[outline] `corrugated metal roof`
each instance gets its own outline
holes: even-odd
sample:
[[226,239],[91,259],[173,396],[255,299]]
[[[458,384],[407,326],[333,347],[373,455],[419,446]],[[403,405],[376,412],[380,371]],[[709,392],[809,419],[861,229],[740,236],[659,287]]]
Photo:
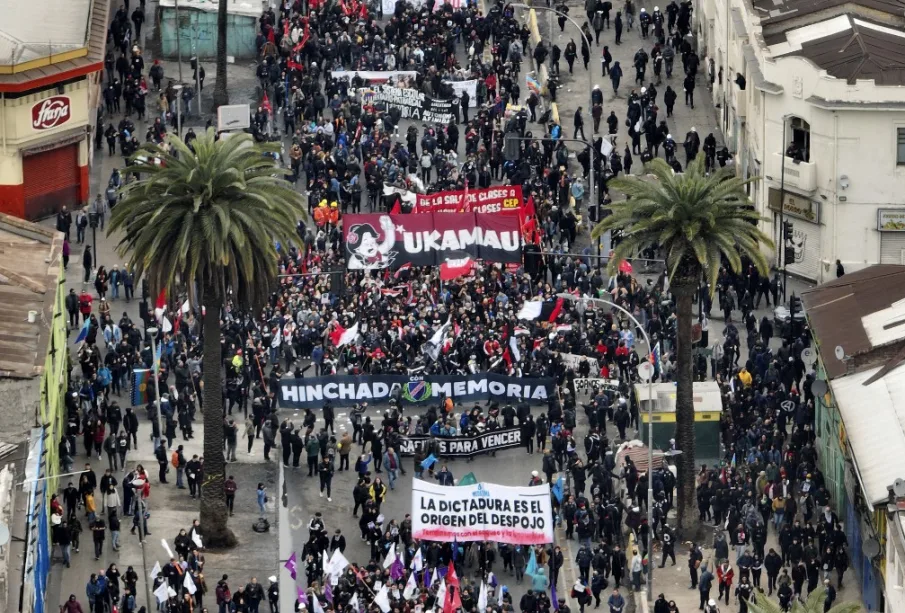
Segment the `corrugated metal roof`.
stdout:
[[835,78],[842,79],[852,84],[859,79],[873,79],[877,85],[905,85],[905,34],[893,28],[851,15],[846,14],[815,22],[801,27],[786,31],[782,42],[776,42],[777,36],[769,37],[773,43],[770,50],[774,57],[789,56],[800,56],[806,58]]
[[787,20],[803,18],[818,13],[822,16],[828,14],[843,12],[857,12],[862,7],[871,11],[878,11],[900,19],[905,9],[905,0],[753,0],[752,4],[756,15],[760,17],[763,26],[777,24]]
[[0,27],[0,40],[6,41],[0,45],[0,64],[7,65],[19,64],[84,47],[88,39],[91,7],[93,0],[42,0],[38,2],[26,2],[22,0],[0,0],[0,13],[3,17]]
[[[890,459],[905,457],[905,367],[899,367],[867,387],[862,384],[881,369],[876,368],[832,381],[831,385],[836,404],[845,426],[845,431],[865,490],[865,496],[872,505],[883,503],[888,497],[887,489],[896,479],[905,477],[905,469],[897,462]],[[870,408],[868,418],[865,412],[866,407]]]
[[[836,346],[842,346],[846,355],[853,356],[867,353],[889,342],[880,342],[884,339],[878,334],[872,344],[862,318],[890,309],[892,305],[905,299],[905,266],[893,265],[879,265],[848,274],[827,284],[802,292],[802,297],[811,329],[820,346],[827,377],[833,379],[846,373],[846,364],[832,356]],[[874,325],[869,318],[869,326]]]
[[[62,250],[63,234],[39,225],[0,213],[0,377],[28,378],[40,375],[45,364],[55,303]],[[38,315],[34,324],[27,321],[29,311],[36,311]]]

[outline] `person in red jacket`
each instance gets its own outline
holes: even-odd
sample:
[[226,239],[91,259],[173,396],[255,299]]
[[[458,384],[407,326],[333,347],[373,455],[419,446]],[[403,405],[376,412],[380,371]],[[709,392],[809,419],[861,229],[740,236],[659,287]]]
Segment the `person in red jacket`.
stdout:
[[717,575],[719,587],[719,591],[718,600],[722,599],[724,592],[726,603],[728,606],[734,576],[734,572],[728,560],[723,560],[717,569]]
[[69,598],[61,607],[61,613],[84,613],[81,604],[76,600],[76,596],[72,593]]
[[83,318],[83,322],[88,320],[91,314],[93,298],[84,288],[78,298],[79,310]]

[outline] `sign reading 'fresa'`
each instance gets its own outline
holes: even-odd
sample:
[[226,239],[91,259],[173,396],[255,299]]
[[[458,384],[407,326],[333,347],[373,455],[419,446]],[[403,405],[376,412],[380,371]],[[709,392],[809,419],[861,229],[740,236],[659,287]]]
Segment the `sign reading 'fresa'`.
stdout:
[[54,128],[67,122],[71,117],[71,105],[69,96],[54,96],[33,104],[32,110],[32,125],[35,130],[45,130]]

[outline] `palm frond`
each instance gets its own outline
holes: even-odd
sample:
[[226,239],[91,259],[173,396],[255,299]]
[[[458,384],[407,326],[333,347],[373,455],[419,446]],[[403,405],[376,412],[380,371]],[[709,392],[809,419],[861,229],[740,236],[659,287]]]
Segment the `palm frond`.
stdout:
[[626,195],[626,199],[609,204],[611,214],[592,229],[592,236],[599,237],[608,231],[619,231],[622,237],[608,266],[613,273],[621,260],[633,257],[646,247],[659,246],[666,255],[667,272],[671,279],[681,267],[690,277],[704,271],[708,279],[715,279],[724,258],[733,270],[740,270],[742,257],[750,259],[763,275],[768,273],[769,263],[761,249],[772,249],[771,239],[755,225],[762,218],[748,206],[746,185],[755,179],[743,180],[734,176],[731,170],[723,169],[708,176],[705,172],[703,156],[699,156],[683,173],[676,174],[662,158],[654,160],[645,166],[648,174],[644,176],[623,176],[611,181],[610,186]]
[[304,199],[281,177],[286,173],[264,154],[273,147],[255,145],[250,135],[237,135],[225,140],[215,140],[213,129],[193,141],[194,153],[178,137],[170,136],[175,155],[155,144],[144,145],[135,155],[129,170],[140,173],[140,179],[122,188],[122,199],[111,215],[110,232],[122,234],[117,248],[137,277],[146,277],[154,293],[164,289],[172,293],[177,282],[183,282],[194,304],[196,289],[208,286],[219,292],[227,286],[239,304],[252,305],[265,298],[276,276],[276,242],[288,246],[297,240],[296,222],[306,217]]

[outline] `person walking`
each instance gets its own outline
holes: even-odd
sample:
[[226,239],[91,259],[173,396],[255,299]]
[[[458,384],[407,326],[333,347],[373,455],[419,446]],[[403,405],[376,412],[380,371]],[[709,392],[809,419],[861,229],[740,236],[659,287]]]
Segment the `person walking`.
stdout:
[[694,98],[695,80],[693,76],[689,74],[685,79],[683,85],[684,90],[685,94],[685,104],[694,110]]
[[318,471],[320,482],[320,497],[324,497],[325,489],[328,502],[332,502],[331,485],[334,472],[333,468],[333,464],[330,458],[326,457],[321,460],[321,461],[318,467]]
[[263,483],[258,483],[256,494],[256,498],[260,514],[263,519],[266,513],[265,505],[267,501],[266,489]]
[[93,267],[94,261],[90,245],[86,245],[84,249],[83,257],[83,261],[84,275],[83,282],[87,284],[90,280]]
[[574,128],[573,139],[577,139],[580,132],[581,134],[581,139],[586,141],[586,137],[584,133],[583,128],[584,122],[582,114],[582,108],[583,107],[579,106],[576,111],[574,115]]

